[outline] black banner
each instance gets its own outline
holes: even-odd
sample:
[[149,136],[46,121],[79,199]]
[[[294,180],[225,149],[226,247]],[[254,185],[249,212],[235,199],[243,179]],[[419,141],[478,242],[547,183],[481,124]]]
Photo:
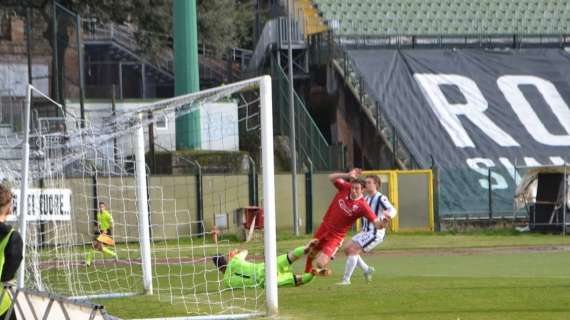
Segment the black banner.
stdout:
[[493,210],[506,214],[512,211],[512,199],[516,182],[520,180],[514,166],[562,164],[570,161],[570,55],[563,50],[553,49],[506,50],[414,50],[352,50],[349,55],[358,73],[362,76],[369,91],[380,104],[381,111],[396,129],[399,137],[423,168],[430,168],[433,158],[441,173],[441,213],[445,215],[470,214],[486,215],[489,211],[489,179],[492,187]]

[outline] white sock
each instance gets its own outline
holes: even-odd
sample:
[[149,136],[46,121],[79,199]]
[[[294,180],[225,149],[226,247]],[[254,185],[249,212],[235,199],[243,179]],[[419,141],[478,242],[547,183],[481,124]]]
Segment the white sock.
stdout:
[[358,257],[357,263],[360,268],[365,272],[368,272],[369,268],[369,267],[364,261],[360,255],[356,256]]
[[345,272],[343,278],[344,281],[350,281],[350,279],[356,267],[358,259],[358,256],[350,255],[352,256],[348,256],[345,267]]

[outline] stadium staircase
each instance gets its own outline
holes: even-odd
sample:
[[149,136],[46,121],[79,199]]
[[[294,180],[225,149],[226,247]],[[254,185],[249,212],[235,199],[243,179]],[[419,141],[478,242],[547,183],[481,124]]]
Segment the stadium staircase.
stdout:
[[[294,98],[296,133],[296,141],[299,163],[312,167],[317,170],[333,170],[345,168],[344,149],[343,145],[332,145],[326,140],[310,114],[302,100],[295,91]],[[273,81],[273,96],[274,118],[275,127],[274,131],[277,136],[290,136],[289,91],[289,81],[286,74],[279,64],[272,63],[271,73]]]
[[[159,83],[173,83],[174,79],[173,68],[173,55],[171,50],[165,49],[163,53],[151,60],[140,54],[140,49],[133,30],[127,26],[110,23],[105,25],[92,23],[87,19],[83,27],[85,51],[97,55],[103,53],[116,61],[136,61],[135,70],[144,66],[146,75]],[[200,81],[203,88],[215,86],[241,78],[241,71],[250,61],[252,52],[246,49],[234,48],[220,59],[212,50],[201,44],[199,48],[199,67]],[[167,38],[164,47],[169,47]]]
[[157,83],[171,83],[175,80],[172,71],[172,59],[167,58],[162,56],[152,61],[140,55],[140,49],[133,32],[128,27],[111,23],[107,24],[97,24],[89,22],[84,24],[83,38],[84,42],[84,48],[86,55],[108,59],[113,62],[138,62],[133,65],[133,69],[137,71],[144,67],[146,76],[152,79]]
[[[267,61],[266,59],[271,51],[276,49],[283,50],[287,50],[288,46],[287,17],[286,0],[282,0],[276,3],[277,7],[276,11],[282,16],[269,20],[265,25],[258,41],[249,66],[249,70],[259,70]],[[315,7],[311,0],[294,0],[294,8],[292,32],[292,40],[293,50],[303,52],[307,50],[307,39],[311,36],[321,34],[328,31],[328,28],[321,17],[320,13]],[[302,67],[307,74],[308,70],[307,62],[302,61],[297,65]],[[304,59],[307,57],[302,55]]]
[[[268,21],[265,25],[249,63],[248,70],[252,72],[256,72],[264,68],[269,62],[271,56],[274,55],[278,61],[286,60],[288,45],[288,21],[286,17],[278,17]],[[308,66],[304,60],[306,55],[307,45],[304,29],[304,24],[300,23],[298,19],[294,19],[292,26],[292,42],[293,55],[297,57],[301,57],[301,59],[296,59],[294,64],[296,75],[308,73]]]
[[[290,125],[289,108],[289,81],[285,71],[288,63],[288,19],[284,15],[268,20],[264,27],[248,66],[247,76],[263,73],[270,69],[273,81],[274,130],[276,137],[276,152],[282,159],[286,168],[290,158],[289,141]],[[303,100],[295,92],[294,101],[296,124],[296,141],[299,165],[318,170],[335,170],[345,167],[344,147],[340,145],[331,145],[325,138],[306,107]],[[298,0],[295,5],[296,13],[293,18],[291,44],[292,42],[294,75],[296,85],[301,81],[308,81],[309,75],[308,36],[326,31],[326,27],[310,1]],[[282,1],[278,3],[280,15],[286,14],[286,2]]]

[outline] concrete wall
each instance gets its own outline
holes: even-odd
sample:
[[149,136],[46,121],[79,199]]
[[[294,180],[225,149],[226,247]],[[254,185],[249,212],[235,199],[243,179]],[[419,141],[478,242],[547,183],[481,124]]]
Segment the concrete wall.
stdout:
[[320,224],[327,210],[332,199],[336,193],[336,188],[332,185],[328,179],[328,173],[321,173],[313,175],[313,230],[316,231]]
[[[62,242],[62,237],[73,239],[72,243],[86,243],[92,239],[95,201],[106,201],[116,223],[113,230],[116,241],[137,241],[139,236],[138,223],[138,214],[135,179],[131,177],[97,177],[97,200],[95,196],[92,177],[66,179],[60,187],[70,188],[72,192],[72,225],[62,222],[45,224],[44,230],[51,234],[57,234],[58,242]],[[152,232],[153,238],[157,239],[195,236],[201,223],[197,221],[196,176],[158,176],[149,177],[149,191]],[[226,232],[235,233],[236,227],[235,210],[249,205],[248,175],[204,175],[203,183],[204,230],[208,232],[212,229],[216,214],[227,214],[230,229]],[[275,178],[276,194],[276,222],[278,230],[282,232],[292,232],[293,219],[291,181],[291,174],[277,174]],[[313,231],[318,227],[335,192],[334,187],[328,182],[327,173],[313,175]],[[301,233],[305,233],[306,216],[305,175],[297,175],[299,217],[301,217]],[[263,204],[263,183],[260,176],[259,187],[259,203]],[[51,243],[57,239],[50,235],[44,240]]]
[[[213,229],[216,214],[227,214],[228,227],[225,233],[236,234],[237,228],[236,209],[249,206],[248,175],[204,175],[203,180],[203,204],[204,212],[203,221],[197,221],[197,184],[195,176],[156,175],[149,178],[149,189],[152,235],[155,240],[164,239],[186,238],[196,235],[201,225],[207,233]],[[114,235],[117,242],[138,241],[139,235],[138,224],[139,212],[137,205],[135,178],[98,177],[97,184],[98,201],[106,201],[115,220]],[[72,189],[72,223],[52,222],[45,226],[50,234],[46,241],[56,241],[63,243],[62,237],[67,237],[75,243],[88,243],[92,238],[95,200],[92,177],[65,179],[62,187]],[[420,175],[406,175],[407,180],[400,185],[400,199],[399,216],[401,228],[425,229],[429,219],[426,176]],[[280,234],[293,232],[293,221],[291,179],[290,174],[283,173],[275,175],[276,205],[276,225]],[[313,174],[313,232],[318,228],[336,190],[328,180],[328,173]],[[305,233],[307,220],[306,213],[306,192],[304,175],[297,175],[298,206],[301,223],[300,233]],[[382,192],[390,197],[389,180],[387,174],[382,174]],[[259,187],[259,204],[263,204],[263,182],[260,176]]]

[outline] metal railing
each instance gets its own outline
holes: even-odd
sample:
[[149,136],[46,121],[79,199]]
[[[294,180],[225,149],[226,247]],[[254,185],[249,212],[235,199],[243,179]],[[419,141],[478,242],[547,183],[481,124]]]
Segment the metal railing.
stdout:
[[[134,52],[138,51],[140,47],[135,35],[136,30],[126,25],[121,25],[113,23],[101,24],[92,19],[84,19],[83,22],[84,37],[88,40],[97,41],[107,41],[111,40]],[[221,54],[224,58],[240,64],[240,66],[247,66],[253,54],[253,51],[241,48],[230,48],[228,52]],[[220,56],[210,47],[203,43],[198,43],[198,54],[209,57],[215,57]],[[160,56],[158,62],[160,66],[172,72],[173,62],[172,57],[164,56]],[[173,47],[172,39],[164,34],[164,41],[166,46]]]
[[21,319],[55,319],[70,320],[80,318],[84,319],[107,320],[118,320],[118,318],[109,315],[103,306],[76,299],[67,298],[56,294],[21,288],[16,288],[8,283],[4,283],[1,296],[10,295],[10,306],[5,315],[6,320],[14,318]]
[[91,20],[84,20],[83,23],[84,32],[84,36],[89,40],[113,40],[134,51],[140,47],[134,37],[134,31],[130,30],[128,26],[111,23],[105,24],[106,25],[96,23]]
[[562,33],[527,34],[523,33],[504,33],[488,34],[484,33],[476,34],[448,34],[444,33],[422,34],[405,34],[396,32],[381,34],[357,33],[351,34],[334,34],[335,42],[346,47],[355,48],[506,48],[565,47],[570,45],[570,34]]
[[[82,22],[84,39],[90,41],[111,41],[116,43],[135,54],[137,54],[140,50],[140,46],[135,36],[135,31],[126,25],[119,25],[114,23],[102,24],[96,22],[92,19],[84,19]],[[153,62],[157,64],[157,66],[167,71],[172,73],[173,67],[172,58],[162,55],[153,58]]]
[[[343,165],[342,147],[330,145],[324,137],[308,111],[299,96],[295,93],[294,98],[296,129],[296,142],[299,156],[298,163],[305,163],[311,162],[319,170],[329,170],[340,169]],[[290,125],[289,102],[289,92],[288,79],[285,73],[281,67],[275,63],[272,63],[272,75],[274,82],[274,111],[275,133],[289,136]]]
[[245,70],[249,64],[253,54],[253,51],[248,49],[240,48],[231,48],[229,54],[229,56],[233,62],[239,63],[240,67],[241,70]]
[[266,54],[271,45],[276,42],[277,34],[276,24],[275,20],[271,20],[266,23],[264,27],[261,35],[257,43],[253,54],[250,60],[248,68],[250,70],[257,70],[262,63],[266,56]]
[[[256,45],[255,51],[251,57],[248,68],[250,70],[257,70],[265,60],[268,51],[273,45],[288,46],[288,34],[287,29],[288,25],[288,21],[286,17],[278,17],[267,22],[264,27],[261,35]],[[298,22],[298,20],[294,20],[292,27],[292,41],[293,45],[306,45],[303,28],[303,24]]]
[[[204,79],[217,79],[220,83],[230,80],[228,77],[230,72],[232,80],[240,77],[235,73],[234,67],[236,63],[240,70],[244,70],[251,60],[253,52],[250,50],[239,48],[232,48],[220,56],[211,48],[202,43],[198,45],[200,75]],[[109,41],[117,44],[136,55],[140,52],[140,45],[135,36],[136,30],[126,25],[121,25],[113,23],[103,24],[98,23],[93,19],[83,19],[84,38],[89,41]],[[174,66],[172,52],[167,52],[163,54],[154,57],[148,62],[154,64],[159,68],[170,73],[174,73]],[[172,40],[165,35],[165,47],[172,47]],[[227,65],[228,60],[231,64]]]
[[[304,24],[299,22],[298,18],[293,18],[292,29],[292,40],[291,38],[293,44],[304,44],[305,42]],[[278,26],[279,44],[283,46],[284,45],[288,45],[288,18],[284,17],[277,18]]]

